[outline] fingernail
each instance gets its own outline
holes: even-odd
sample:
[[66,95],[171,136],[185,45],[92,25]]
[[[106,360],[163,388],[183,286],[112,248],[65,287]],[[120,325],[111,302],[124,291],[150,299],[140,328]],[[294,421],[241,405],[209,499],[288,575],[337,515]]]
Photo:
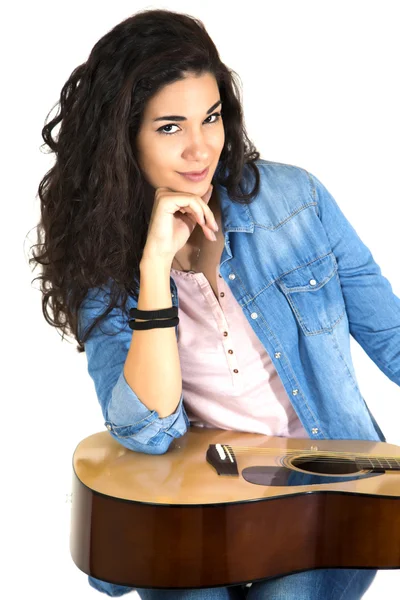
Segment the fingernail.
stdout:
[[217,239],[214,233],[212,231],[211,234],[213,241],[216,241]]

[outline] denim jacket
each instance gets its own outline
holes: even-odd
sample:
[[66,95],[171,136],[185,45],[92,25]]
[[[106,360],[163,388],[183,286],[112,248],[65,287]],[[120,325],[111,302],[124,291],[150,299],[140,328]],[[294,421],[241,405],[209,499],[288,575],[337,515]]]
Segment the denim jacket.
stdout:
[[[298,416],[311,439],[352,439],[386,441],[359,390],[350,350],[350,333],[389,379],[400,385],[400,302],[371,254],[324,185],[313,175],[300,167],[259,159],[256,163],[260,173],[260,191],[250,205],[237,204],[230,200],[224,187],[218,184],[224,245],[220,261],[220,272],[251,326],[269,355]],[[119,443],[131,450],[153,454],[165,453],[173,439],[183,435],[190,425],[184,406],[183,392],[175,412],[163,418],[145,406],[126,382],[123,369],[133,333],[119,307],[115,308],[92,333],[85,345],[89,373],[93,380],[107,430]],[[106,291],[95,289],[88,294],[80,312],[80,325],[86,328],[104,305]],[[254,186],[254,175],[246,165],[240,187],[248,193]],[[170,277],[171,303],[179,309],[179,297],[174,279]],[[137,302],[130,296],[127,308],[137,307]]]

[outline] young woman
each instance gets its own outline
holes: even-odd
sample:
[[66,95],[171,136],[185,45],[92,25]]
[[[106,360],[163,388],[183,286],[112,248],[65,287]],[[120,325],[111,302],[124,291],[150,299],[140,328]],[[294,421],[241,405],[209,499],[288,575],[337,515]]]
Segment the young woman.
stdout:
[[[161,454],[192,425],[314,439],[386,440],[359,391],[350,353],[350,332],[389,379],[400,385],[400,303],[372,256],[323,184],[304,168],[263,160],[246,136],[238,89],[232,72],[221,61],[216,48],[201,22],[187,15],[161,10],[146,10],[117,25],[96,43],[87,61],[75,69],[61,91],[60,113],[43,128],[43,139],[56,155],[56,162],[40,183],[42,242],[35,259],[42,267],[43,312],[49,323],[74,336],[80,352],[87,351],[88,365],[109,434],[131,451]],[[234,599],[359,600],[377,573],[368,569],[321,569],[296,573],[243,586],[194,590],[136,590],[142,599],[207,600]],[[133,589],[89,577],[90,586],[111,596],[120,596]],[[57,141],[51,132],[60,123]]]

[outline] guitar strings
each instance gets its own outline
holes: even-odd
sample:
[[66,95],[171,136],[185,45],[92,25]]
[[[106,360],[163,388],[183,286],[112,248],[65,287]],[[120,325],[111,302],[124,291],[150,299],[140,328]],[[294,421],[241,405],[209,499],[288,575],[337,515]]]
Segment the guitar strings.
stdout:
[[[232,449],[235,455],[246,454],[261,454],[272,455],[281,454],[285,455],[306,454],[315,460],[325,462],[336,462],[340,461],[345,462],[349,460],[361,460],[365,459],[372,460],[376,460],[395,461],[399,463],[400,456],[378,455],[372,455],[365,453],[333,452],[318,450],[319,451],[304,449],[287,449],[285,450],[278,448],[271,449],[267,448],[258,448],[239,446],[231,446],[228,444],[221,444],[221,446],[225,446]],[[308,460],[308,458],[303,457],[299,457],[299,459]]]
[[278,453],[280,452],[284,454],[296,453],[300,452],[301,453],[307,452],[309,454],[314,454],[321,455],[319,454],[338,456],[355,456],[366,457],[368,458],[372,456],[376,457],[387,458],[400,459],[400,455],[395,455],[391,456],[387,455],[372,455],[368,453],[340,452],[342,451],[315,450],[304,448],[297,448],[295,449],[291,448],[287,449],[277,448],[260,448],[256,447],[234,446],[227,444],[221,444],[222,447],[232,448],[236,452],[244,451],[244,452],[267,453]]

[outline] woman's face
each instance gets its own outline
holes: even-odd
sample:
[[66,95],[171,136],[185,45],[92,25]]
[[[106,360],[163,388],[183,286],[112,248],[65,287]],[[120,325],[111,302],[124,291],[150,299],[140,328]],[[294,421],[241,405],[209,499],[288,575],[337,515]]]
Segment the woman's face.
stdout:
[[[155,190],[159,187],[167,187],[175,191],[189,192],[201,196],[208,190],[219,161],[225,139],[222,117],[214,113],[221,113],[221,104],[215,105],[221,101],[217,83],[213,75],[206,74],[198,77],[191,75],[184,79],[167,85],[148,101],[144,112],[143,119],[136,141],[139,165],[146,180]],[[179,173],[201,171],[208,167],[209,171],[205,179],[199,182],[190,181]],[[166,116],[180,116],[172,119],[159,118]]]

